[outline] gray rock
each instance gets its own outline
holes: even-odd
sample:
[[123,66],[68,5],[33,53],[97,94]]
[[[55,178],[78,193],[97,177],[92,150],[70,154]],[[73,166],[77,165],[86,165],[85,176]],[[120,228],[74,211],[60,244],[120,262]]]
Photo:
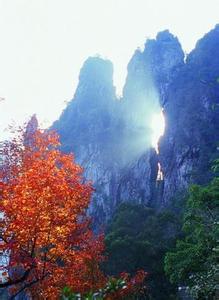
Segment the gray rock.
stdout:
[[[85,178],[92,181],[95,189],[89,210],[90,214],[94,217],[96,225],[100,226],[108,220],[119,203],[126,201],[132,201],[149,205],[160,209],[168,205],[177,193],[187,190],[191,183],[206,183],[211,177],[209,167],[212,160],[218,155],[219,127],[219,55],[219,28],[218,26],[197,43],[196,47],[185,61],[183,51],[177,38],[167,31],[160,32],[154,40],[147,40],[144,51],[136,50],[128,66],[128,73],[122,99],[117,99],[113,82],[113,68],[111,62],[97,57],[88,59],[81,70],[78,87],[73,99],[63,112],[59,120],[54,123],[53,128],[57,130],[61,137],[62,149],[67,152],[73,151],[77,162],[85,168]],[[159,156],[150,147],[151,134],[151,116],[163,107],[166,123],[166,130],[159,143]],[[157,181],[159,161],[163,178]]]

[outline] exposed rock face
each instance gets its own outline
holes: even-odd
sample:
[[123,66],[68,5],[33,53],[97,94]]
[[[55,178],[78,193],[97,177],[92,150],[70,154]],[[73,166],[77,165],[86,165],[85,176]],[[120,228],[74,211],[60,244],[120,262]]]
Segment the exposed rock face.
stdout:
[[[115,90],[113,84],[113,67],[111,62],[95,57],[97,58],[88,58],[80,72],[79,83],[73,100],[68,105],[57,122],[53,126],[60,134],[63,150],[67,152],[72,151],[76,158],[77,162],[83,166],[85,170],[85,176],[88,180],[92,180],[97,191],[94,196],[91,208],[93,216],[97,210],[96,217],[97,220],[100,213],[104,219],[108,213],[108,205],[105,200],[108,196],[110,192],[111,173],[114,167],[113,155],[110,155],[112,144],[111,144],[114,125],[114,112],[116,104]],[[105,205],[102,204],[104,201]]]
[[189,55],[184,66],[179,69],[174,78],[167,91],[167,101],[164,107],[166,119],[166,129],[164,137],[160,140],[160,158],[165,178],[163,200],[164,205],[170,201],[170,198],[175,196],[175,192],[186,189],[193,182],[202,184],[207,182],[211,176],[209,171],[212,160],[218,157],[219,127],[219,84],[218,80],[219,74],[219,25],[213,30],[203,37],[197,44],[195,49]]
[[[83,165],[85,169],[85,177],[94,183],[95,191],[89,213],[94,216],[96,224],[100,225],[109,218],[117,205],[123,201],[133,201],[159,207],[165,206],[176,193],[187,188],[190,182],[203,182],[208,179],[209,160],[215,157],[217,149],[216,144],[219,139],[219,79],[219,27],[216,28],[199,41],[196,48],[187,58],[184,63],[184,54],[176,37],[167,31],[162,32],[157,35],[156,39],[147,41],[143,52],[137,50],[133,56],[128,66],[128,73],[123,95],[123,99],[117,100],[112,78],[113,72],[112,64],[108,61],[100,58],[88,58],[80,72],[79,83],[74,98],[63,112],[59,120],[54,123],[53,127],[60,133],[63,151],[74,151],[77,162]],[[152,113],[159,111],[162,106],[164,110],[166,123],[166,131],[159,145],[159,157],[150,146]],[[158,167],[159,160],[164,176],[164,181],[157,181]]]
[[[70,102],[58,121],[54,123],[53,128],[57,130],[61,137],[62,147],[65,152],[73,151],[78,163],[82,164],[85,170],[85,177],[93,182],[95,190],[90,208],[90,214],[94,216],[96,225],[101,224],[110,217],[117,204],[123,201],[132,201],[148,203],[152,201],[152,193],[156,181],[157,171],[157,156],[154,150],[148,151],[149,147],[149,139],[147,135],[149,128],[147,123],[141,126],[134,126],[134,123],[130,124],[121,101],[116,98],[112,80],[112,64],[108,61],[98,58],[89,58],[85,63],[81,71],[79,79],[79,84],[75,94],[74,99]],[[139,183],[141,180],[141,188],[139,191]]]
[[158,164],[158,158],[154,149],[150,149],[133,162],[132,164],[125,167],[122,171],[119,180],[118,188],[116,198],[117,204],[124,201],[129,202],[138,201],[138,203],[145,203],[148,205],[152,205],[155,198],[156,192],[156,184]]
[[[113,112],[115,104],[115,92],[112,79],[113,71],[113,67],[110,61],[106,61],[99,58],[89,58],[84,64],[79,77],[79,83],[73,100],[68,105],[62,114],[59,120],[53,126],[59,130],[63,144],[63,149],[66,151],[71,151],[74,147],[74,152],[77,158],[79,159],[81,164],[85,158],[83,154],[86,147],[86,155],[96,155],[98,148],[102,147],[106,148],[104,143],[109,142],[109,132],[111,129]],[[95,140],[96,149],[88,149],[90,144],[92,144]]]
[[[166,30],[157,34],[156,40],[147,40],[146,42],[144,51],[137,50],[131,60],[128,66],[128,74],[126,83],[124,89],[124,99],[128,106],[139,105],[141,110],[147,115],[152,105],[152,110],[156,109],[159,103],[163,106],[167,99],[167,88],[172,81],[176,73],[184,64],[184,54],[178,39],[171,34],[168,30]],[[148,101],[150,105],[147,105]]]

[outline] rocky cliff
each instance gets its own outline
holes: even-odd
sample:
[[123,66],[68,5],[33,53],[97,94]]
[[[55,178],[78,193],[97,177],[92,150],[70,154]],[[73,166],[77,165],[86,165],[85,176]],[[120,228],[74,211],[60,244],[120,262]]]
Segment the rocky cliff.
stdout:
[[[160,32],[154,40],[147,40],[144,51],[136,50],[128,66],[128,73],[122,99],[116,98],[113,82],[113,67],[110,61],[102,59],[98,57],[88,58],[81,70],[79,78],[79,83],[73,99],[63,112],[59,120],[54,123],[53,128],[57,130],[61,137],[62,147],[65,152],[73,151],[78,162],[84,166],[86,178],[93,181],[95,189],[90,209],[90,213],[95,217],[96,225],[101,224],[109,218],[117,205],[124,201],[132,201],[158,207],[166,206],[176,193],[186,189],[191,182],[204,183],[210,176],[209,171],[209,163],[217,154],[219,135],[219,27],[217,26],[199,41],[196,47],[185,60],[181,46],[177,38],[167,31]],[[159,144],[159,156],[151,146],[151,118],[153,114],[161,110],[163,107],[166,123],[166,131]]]
[[164,205],[179,192],[186,189],[190,183],[194,183],[205,184],[211,177],[210,167],[213,161],[219,154],[218,148],[219,136],[219,56],[219,26],[216,26],[214,30],[205,35],[197,44],[195,49],[187,56],[185,63],[176,73],[172,81],[167,90],[167,100],[164,106],[164,112],[166,120],[166,126],[165,135],[161,138],[159,146],[160,150],[160,158],[165,180],[163,195],[162,200]]

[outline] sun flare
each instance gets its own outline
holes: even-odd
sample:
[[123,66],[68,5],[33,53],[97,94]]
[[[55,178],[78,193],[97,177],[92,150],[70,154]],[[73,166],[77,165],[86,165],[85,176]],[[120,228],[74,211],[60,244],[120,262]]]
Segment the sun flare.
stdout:
[[154,147],[157,153],[159,152],[158,148],[158,144],[160,137],[164,134],[165,126],[165,120],[164,115],[162,110],[161,109],[160,113],[157,113],[152,116],[151,124],[152,134],[151,140],[152,146],[153,147]]

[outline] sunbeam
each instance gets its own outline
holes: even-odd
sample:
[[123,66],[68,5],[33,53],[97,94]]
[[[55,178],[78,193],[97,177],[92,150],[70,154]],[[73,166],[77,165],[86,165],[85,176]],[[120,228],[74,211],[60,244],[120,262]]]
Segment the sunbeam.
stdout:
[[159,152],[158,145],[159,140],[162,135],[164,134],[165,126],[165,120],[164,115],[162,109],[160,112],[155,114],[152,116],[151,125],[152,132],[151,143],[152,145],[155,149],[157,153]]

